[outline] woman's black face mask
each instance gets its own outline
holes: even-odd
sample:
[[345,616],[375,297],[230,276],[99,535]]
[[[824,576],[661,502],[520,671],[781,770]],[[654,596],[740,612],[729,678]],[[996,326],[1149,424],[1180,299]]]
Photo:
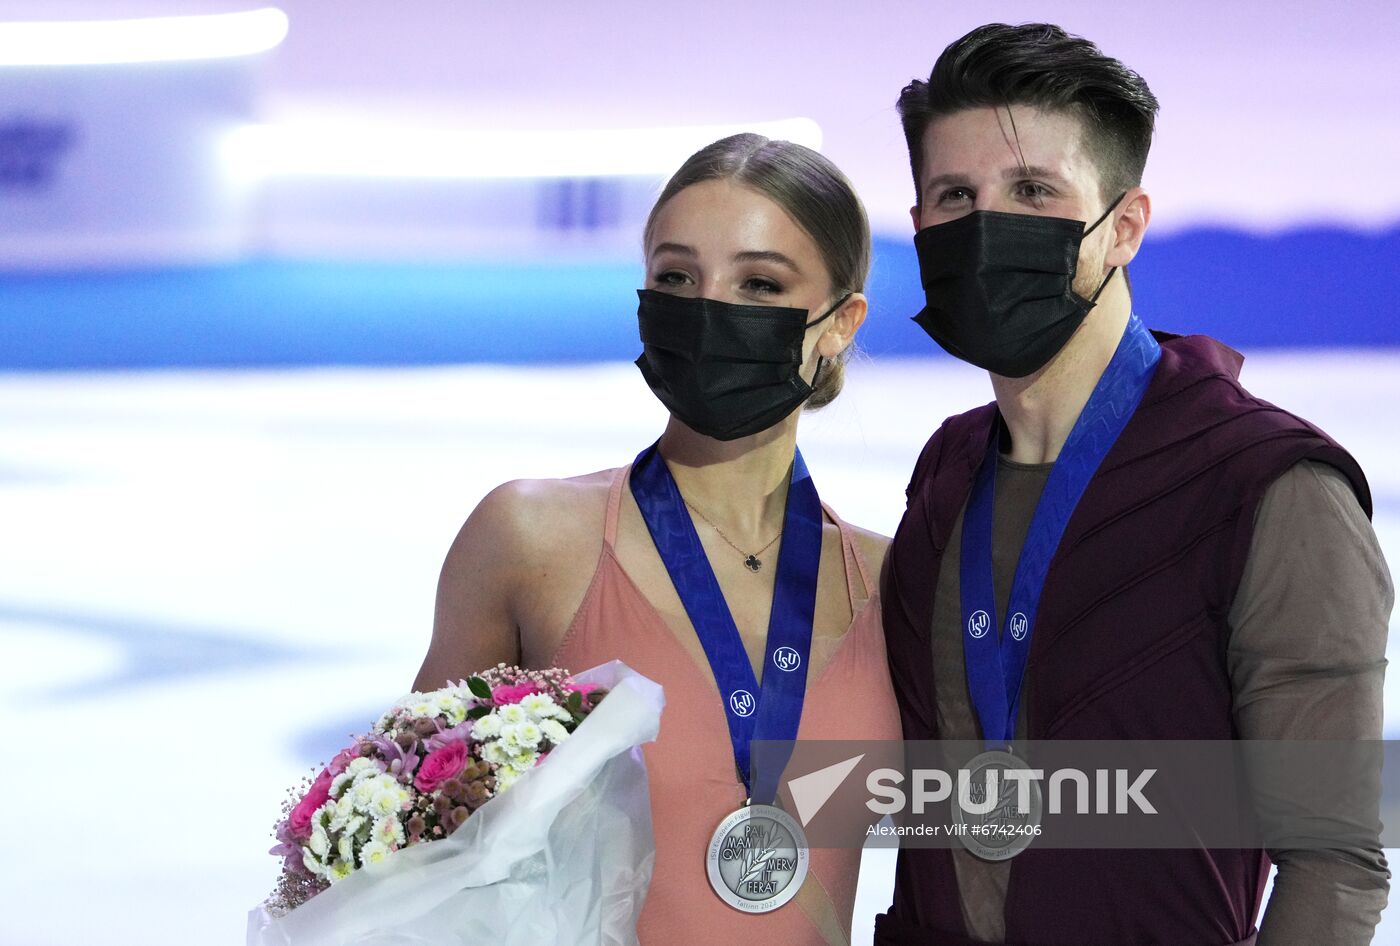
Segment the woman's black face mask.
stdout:
[[650,389],[676,418],[703,435],[726,442],[766,430],[787,417],[810,397],[824,361],[820,358],[811,386],[801,378],[802,348],[807,329],[831,316],[849,298],[849,294],[810,324],[807,310],[797,308],[732,304],[704,298],[688,298],[652,290],[639,290],[638,321],[644,353],[635,361]]
[[1122,195],[1086,231],[1082,221],[1028,214],[974,211],[955,220],[920,230],[914,238],[927,305],[913,320],[950,354],[998,375],[1017,378],[1037,372],[1061,350],[1090,311],[1116,269],[1111,270],[1089,300],[1078,295],[1073,288],[1080,244],[1121,203]]

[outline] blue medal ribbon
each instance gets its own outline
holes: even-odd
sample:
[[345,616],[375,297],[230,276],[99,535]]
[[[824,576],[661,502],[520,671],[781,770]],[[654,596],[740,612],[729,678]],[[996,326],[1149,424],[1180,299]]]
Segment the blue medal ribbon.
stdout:
[[1027,532],[1015,572],[1005,622],[998,624],[992,564],[993,505],[999,446],[999,423],[994,426],[965,511],[961,543],[960,590],[967,683],[984,742],[991,746],[1009,746],[1014,740],[1021,685],[1046,575],[1068,523],[1084,491],[1142,399],[1161,354],[1159,345],[1136,315],[1132,315],[1114,355],[1077,420],[1049,476]]
[[630,474],[630,486],[660,556],[705,651],[724,703],[737,770],[755,804],[770,804],[775,797],[782,766],[764,764],[751,784],[750,745],[753,740],[793,741],[796,737],[802,710],[814,619],[822,534],[822,512],[818,494],[799,451],[794,455],[760,687],[732,616],[678,488],[655,443],[637,456]]

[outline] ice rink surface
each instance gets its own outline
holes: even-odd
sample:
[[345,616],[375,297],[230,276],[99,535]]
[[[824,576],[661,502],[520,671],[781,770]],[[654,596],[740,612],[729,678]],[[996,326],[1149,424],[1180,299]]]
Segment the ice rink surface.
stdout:
[[[243,942],[245,912],[269,892],[276,870],[269,834],[283,791],[409,687],[429,639],[436,574],[451,538],[481,495],[504,479],[570,475],[624,464],[660,432],[665,415],[629,364],[582,367],[360,369],[0,375],[0,706],[12,737],[4,797],[12,828],[0,879],[7,901],[0,941],[8,946],[232,944]],[[800,440],[824,499],[854,522],[889,534],[901,516],[904,486],[919,448],[943,417],[991,399],[985,374],[943,359],[854,363],[843,398],[804,420]],[[1252,353],[1243,378],[1252,391],[1318,423],[1353,452],[1372,480],[1378,533],[1392,563],[1400,553],[1400,350],[1293,352]],[[866,857],[853,942],[869,943],[873,914],[888,906],[893,857],[889,852]],[[1387,692],[1387,735],[1400,736],[1400,682]],[[1383,925],[1377,943],[1400,943],[1400,912]]]

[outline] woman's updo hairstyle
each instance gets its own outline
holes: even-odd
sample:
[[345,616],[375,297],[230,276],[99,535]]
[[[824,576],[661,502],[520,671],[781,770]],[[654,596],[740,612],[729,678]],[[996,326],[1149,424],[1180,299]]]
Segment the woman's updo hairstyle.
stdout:
[[[845,176],[830,160],[810,148],[787,141],[774,140],[747,132],[718,140],[692,155],[669,180],[649,214],[643,237],[649,244],[657,214],[671,198],[689,186],[711,180],[732,180],[759,192],[781,207],[808,235],[819,249],[831,282],[830,305],[849,293],[863,292],[870,265],[870,233],[865,209]],[[824,363],[816,388],[805,407],[817,409],[835,400],[843,385],[845,363],[854,347],[850,345],[835,359]]]

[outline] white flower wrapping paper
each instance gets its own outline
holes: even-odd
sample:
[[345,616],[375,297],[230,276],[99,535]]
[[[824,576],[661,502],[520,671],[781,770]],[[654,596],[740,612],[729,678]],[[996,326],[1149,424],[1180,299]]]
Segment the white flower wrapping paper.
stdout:
[[616,660],[573,677],[609,689],[608,695],[567,740],[505,792],[481,807],[450,837],[400,850],[354,873],[279,919],[260,907],[249,914],[247,945],[252,946],[462,946],[487,943],[493,946],[634,946],[636,921],[651,878],[654,850],[648,786],[640,746],[656,738],[664,699],[661,687]]

